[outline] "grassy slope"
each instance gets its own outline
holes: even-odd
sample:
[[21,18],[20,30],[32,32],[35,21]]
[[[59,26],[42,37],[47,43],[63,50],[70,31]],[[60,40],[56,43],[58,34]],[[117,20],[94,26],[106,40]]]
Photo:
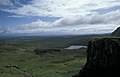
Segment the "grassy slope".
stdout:
[[[85,54],[86,49],[82,49],[78,50],[70,51],[63,50],[63,48],[69,46],[73,44],[87,45],[87,42],[94,37],[99,37],[97,36],[71,36],[63,37],[59,36],[61,37],[27,37],[13,38],[8,40],[8,39],[0,41],[0,77],[30,77],[30,75],[34,75],[36,77],[69,77],[71,76],[80,70],[81,67],[85,64],[86,60],[86,52]],[[33,51],[37,48],[41,49],[58,48],[62,50],[60,53],[47,53],[43,55],[43,57],[39,56],[41,55],[36,55]],[[15,66],[18,68],[12,67],[8,68],[8,67],[5,66]]]
[[0,77],[25,77],[23,76],[28,77],[23,73],[19,72],[19,70],[17,70],[14,68],[7,68],[4,66],[16,66],[20,68],[22,70],[26,71],[28,73],[35,75],[37,77],[67,77],[71,76],[79,70],[84,64],[86,60],[86,58],[85,49],[81,49],[80,51],[76,50],[75,52],[67,51],[62,52],[58,53],[47,53],[42,56],[44,57],[41,57],[32,52],[23,51],[15,52],[9,51],[11,52],[0,52]]

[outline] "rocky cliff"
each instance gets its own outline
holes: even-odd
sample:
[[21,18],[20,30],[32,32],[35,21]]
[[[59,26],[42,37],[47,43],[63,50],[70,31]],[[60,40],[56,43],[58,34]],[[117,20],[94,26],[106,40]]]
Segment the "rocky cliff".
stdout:
[[120,38],[103,38],[101,39],[95,39],[89,42],[87,52],[87,62],[83,68],[79,73],[79,74],[72,77],[120,77],[120,71],[119,73],[120,69]]
[[114,36],[120,36],[120,27],[119,27],[111,34]]

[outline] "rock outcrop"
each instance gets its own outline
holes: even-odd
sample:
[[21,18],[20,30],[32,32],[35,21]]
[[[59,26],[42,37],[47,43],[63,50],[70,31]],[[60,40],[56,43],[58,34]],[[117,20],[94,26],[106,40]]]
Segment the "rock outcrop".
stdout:
[[120,71],[119,73],[120,69],[120,38],[105,38],[97,39],[97,38],[89,42],[87,52],[87,61],[85,65],[81,71],[80,71],[78,75],[72,76],[75,77],[120,77]]
[[120,27],[118,27],[112,34],[112,36],[120,36]]

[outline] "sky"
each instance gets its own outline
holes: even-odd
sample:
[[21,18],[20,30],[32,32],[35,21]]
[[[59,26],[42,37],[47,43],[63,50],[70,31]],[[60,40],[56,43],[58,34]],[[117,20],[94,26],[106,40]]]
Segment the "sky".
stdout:
[[0,0],[0,35],[7,34],[29,34],[48,35],[52,34],[59,35],[71,34],[75,35],[84,34],[96,34],[109,33],[113,32],[116,28],[120,26],[120,0]]

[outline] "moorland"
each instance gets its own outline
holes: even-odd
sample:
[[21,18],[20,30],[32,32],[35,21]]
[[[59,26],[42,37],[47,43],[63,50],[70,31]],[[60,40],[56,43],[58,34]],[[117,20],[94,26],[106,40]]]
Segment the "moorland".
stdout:
[[78,72],[83,67],[86,62],[86,48],[74,49],[70,50],[64,49],[72,45],[82,45],[87,46],[89,40],[90,40],[96,37],[100,37],[109,36],[109,34],[102,34],[100,35],[84,35],[68,36],[70,35],[64,36],[6,36],[0,36],[0,77],[70,77]]

